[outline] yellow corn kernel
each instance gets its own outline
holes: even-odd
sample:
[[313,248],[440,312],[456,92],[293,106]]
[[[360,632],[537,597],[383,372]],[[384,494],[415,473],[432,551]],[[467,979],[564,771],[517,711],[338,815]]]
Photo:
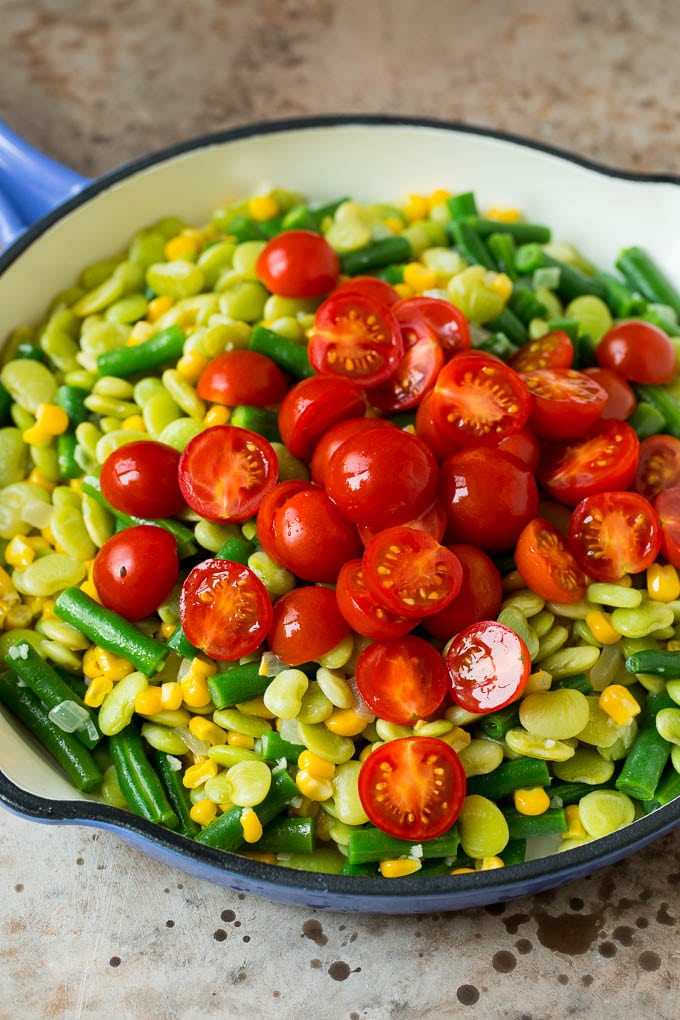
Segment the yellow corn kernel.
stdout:
[[149,716],[155,715],[162,711],[163,707],[160,687],[156,686],[149,686],[137,695],[134,705],[135,710],[138,714]]
[[167,261],[171,261],[185,259],[191,259],[195,257],[199,250],[199,244],[196,238],[189,234],[181,233],[169,239],[164,246],[164,255]]
[[486,218],[502,222],[519,222],[522,218],[522,214],[517,208],[491,207],[486,212]]
[[193,716],[189,723],[189,729],[192,734],[199,739],[211,744],[223,744],[227,738],[226,731],[206,717],[200,716]]
[[10,605],[5,614],[4,625],[6,630],[25,628],[28,627],[32,619],[32,614],[28,606],[21,602],[15,602]]
[[481,871],[491,870],[503,868],[505,866],[503,860],[498,856],[491,856],[482,859],[476,862],[476,870]]
[[180,684],[174,681],[168,681],[161,684],[160,688],[161,694],[161,702],[163,711],[176,711],[181,708],[183,700],[183,692]]
[[470,874],[474,873],[475,869],[465,867],[453,869],[450,873],[451,875]]
[[665,648],[669,651],[680,651],[680,641],[675,639],[671,639],[673,640],[668,641]]
[[244,748],[252,750],[255,745],[255,741],[253,737],[246,734],[238,733],[234,731],[230,731],[227,735],[226,742],[229,746]]
[[602,644],[608,645],[616,643],[621,640],[621,636],[612,626],[606,613],[600,610],[595,610],[586,614],[585,621],[595,639]]
[[189,813],[192,820],[196,823],[200,825],[206,826],[212,822],[216,816],[218,805],[206,798],[198,801],[192,805]]
[[56,404],[42,403],[37,406],[35,424],[24,431],[23,436],[24,442],[31,444],[41,444],[49,442],[52,438],[65,432],[69,424],[68,414]]
[[470,733],[461,727],[456,726],[451,730],[441,735],[440,738],[450,745],[457,752],[462,750],[470,744],[472,738]]
[[550,806],[550,798],[544,789],[540,787],[526,789],[517,789],[514,793],[514,804],[517,811],[522,814],[528,816],[537,816],[543,814]]
[[430,211],[434,208],[445,203],[451,196],[450,191],[442,188],[437,188],[427,198],[428,207]]
[[568,826],[567,831],[562,834],[562,839],[581,838],[585,838],[587,833],[581,821],[579,812],[578,803],[565,806],[564,811]]
[[258,862],[271,865],[276,865],[280,863],[275,853],[271,852],[267,852],[245,851],[241,848],[239,855]]
[[304,769],[299,769],[295,778],[296,785],[302,794],[310,800],[322,802],[331,798],[334,791],[332,782],[329,779],[321,778]]
[[36,597],[36,604],[40,601],[40,606],[41,618],[44,620],[53,619],[57,618],[54,609],[56,599],[45,597],[38,600]]
[[37,467],[32,469],[28,476],[27,481],[31,484],[37,485],[51,493],[56,487],[56,482],[49,480]]
[[146,431],[146,426],[143,418],[141,415],[135,414],[124,419],[121,423],[121,428],[126,430],[139,431]]
[[505,301],[507,301],[511,295],[513,286],[512,281],[505,273],[499,273],[494,275],[489,284],[491,290],[500,296]]
[[209,359],[196,350],[182,356],[178,361],[175,368],[182,378],[191,384],[195,384],[209,361]]
[[160,628],[161,634],[166,640],[170,638],[177,628],[177,624],[168,622],[162,623]]
[[147,317],[148,323],[153,323],[172,308],[174,301],[169,295],[162,295],[154,298],[149,302],[147,313]]
[[385,226],[394,234],[401,234],[404,229],[404,225],[401,219],[395,216],[393,217],[388,217],[383,221]]
[[240,817],[240,822],[243,832],[243,837],[246,843],[255,843],[261,838],[263,831],[262,823],[253,808],[249,807],[242,810]]
[[82,662],[82,668],[84,675],[92,678],[102,675],[115,682],[132,672],[134,668],[129,661],[97,645],[92,645],[84,654]]
[[101,604],[101,599],[91,576],[80,584],[79,588],[90,597]]
[[395,859],[386,859],[379,862],[379,869],[382,876],[386,878],[396,878],[408,876],[420,870],[422,866],[420,859],[408,858],[399,858]]
[[332,711],[330,716],[324,721],[325,725],[331,732],[341,736],[355,736],[362,732],[368,724],[370,720],[366,715],[360,714],[353,709],[343,709],[337,708]]
[[229,408],[223,405],[214,405],[207,410],[202,422],[208,427],[226,424],[230,421],[231,413]]
[[113,681],[109,678],[102,675],[93,677],[85,692],[83,700],[86,705],[93,708],[100,707],[105,698],[113,690]]
[[180,682],[182,690],[184,703],[190,708],[199,708],[207,706],[211,703],[211,698],[205,676],[195,673],[192,668]]
[[636,715],[640,713],[641,707],[629,689],[619,684],[611,684],[602,691],[599,698],[599,707],[609,715],[617,725],[624,726]]
[[414,292],[412,288],[405,283],[402,282],[394,284],[394,290],[396,291],[400,298],[406,298],[414,296]]
[[12,582],[10,575],[4,567],[0,566],[0,596],[15,595],[17,594]]
[[411,262],[404,267],[403,274],[403,282],[415,292],[422,292],[436,286],[438,278],[435,271],[418,262]]
[[425,196],[417,194],[409,194],[406,199],[405,205],[403,210],[407,220],[411,223],[427,218],[429,210],[428,200]]
[[211,759],[207,758],[188,767],[185,772],[182,780],[183,784],[186,788],[193,789],[197,788],[205,783],[207,779],[212,778],[217,775],[218,769],[217,763]]
[[[126,343],[127,346],[135,346],[149,339],[154,333],[154,327],[151,322],[144,320],[139,320],[132,328],[128,336]],[[161,300],[160,298],[155,300]]]
[[322,779],[332,779],[335,774],[336,768],[334,764],[323,759],[310,750],[306,749],[300,754],[297,762],[299,769],[306,771],[317,778]]
[[68,480],[68,484],[71,489],[80,494],[82,493],[82,486],[83,478],[72,478]]
[[654,563],[647,568],[646,576],[648,593],[651,599],[662,602],[670,602],[680,598],[680,578],[676,569],[671,563],[665,565]]
[[20,568],[24,568],[30,565],[33,561],[35,557],[35,551],[31,544],[22,536],[16,534],[9,542],[5,550],[5,560],[11,566]]
[[272,219],[279,214],[280,210],[279,204],[272,195],[260,195],[252,197],[248,204],[249,215],[255,220],[260,222]]
[[550,689],[552,682],[552,677],[550,673],[544,670],[536,670],[529,676],[525,690],[525,694],[545,692]]

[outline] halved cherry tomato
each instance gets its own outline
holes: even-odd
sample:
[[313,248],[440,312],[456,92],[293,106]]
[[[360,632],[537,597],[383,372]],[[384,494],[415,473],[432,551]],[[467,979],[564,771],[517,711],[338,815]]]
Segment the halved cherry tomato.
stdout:
[[543,447],[538,474],[540,481],[553,498],[572,507],[587,496],[610,490],[624,490],[632,484],[637,467],[640,445],[637,435],[629,424],[612,419],[597,422],[585,436],[569,440],[549,442]]
[[607,400],[601,414],[601,418],[612,418],[620,420],[626,420],[632,415],[637,406],[637,399],[634,391],[627,381],[615,371],[595,366],[583,369],[583,373],[596,381],[607,392]]
[[377,746],[363,762],[358,781],[359,796],[365,811],[373,825],[393,837],[415,841],[429,840],[443,834],[454,824],[460,812],[466,793],[466,774],[454,749],[442,740],[433,737],[409,736],[392,740]]
[[539,501],[538,490],[533,473],[511,454],[479,447],[456,451],[450,455],[441,467],[440,495],[448,516],[447,541],[474,545],[488,553],[498,552],[512,548],[523,527],[536,515]]
[[361,559],[353,559],[346,562],[341,569],[337,580],[336,591],[338,606],[343,617],[352,629],[362,636],[377,640],[386,640],[403,636],[415,627],[418,621],[398,616],[381,607],[366,587]]
[[380,304],[387,306],[394,305],[399,299],[399,294],[389,283],[377,277],[367,276],[357,276],[346,280],[335,288],[334,294],[341,292],[357,292],[369,297]]
[[276,515],[281,508],[292,495],[312,488],[311,483],[301,480],[290,480],[278,483],[264,496],[257,513],[257,538],[265,553],[276,561],[278,552],[275,541],[274,528],[274,520]]
[[433,422],[447,440],[459,447],[475,445],[495,446],[505,436],[522,428],[527,422],[531,405],[530,396],[525,384],[515,371],[497,358],[478,352],[473,351],[454,356],[441,370],[430,398],[429,407]]
[[308,348],[309,359],[313,368],[319,373],[354,381],[364,386],[374,386],[388,378],[397,368],[405,350],[398,322],[389,308],[361,292],[340,290],[329,297],[316,311]]
[[453,450],[457,448],[457,444],[449,438],[445,436],[433,418],[431,405],[435,390],[431,389],[423,395],[417,409],[415,423],[416,434],[425,442],[432,451],[439,462],[443,461]]
[[141,620],[153,613],[169,595],[177,579],[179,568],[176,539],[168,530],[155,525],[139,525],[126,528],[115,534],[105,542],[96,555],[93,567],[93,582],[103,605],[131,621]]
[[644,384],[664,384],[672,381],[676,372],[676,357],[675,350],[669,338],[663,330],[652,324],[637,319],[616,323],[602,338],[597,347],[595,356],[599,365],[617,372],[628,380]]
[[538,516],[524,528],[518,538],[514,555],[517,569],[527,586],[543,599],[563,604],[579,602],[585,597],[587,579],[563,536],[554,525]]
[[278,470],[278,460],[270,443],[260,435],[249,430],[229,425],[218,425],[206,429],[191,440],[182,454],[179,465],[179,485],[187,504],[203,517],[211,521],[228,522],[244,521],[255,514],[264,497],[275,486]]
[[460,561],[463,573],[461,589],[458,594],[446,608],[422,620],[422,626],[430,634],[437,638],[447,641],[460,630],[469,625],[480,620],[495,618],[500,610],[502,595],[502,582],[499,570],[487,554],[475,546],[463,544],[454,544],[449,547]]
[[390,527],[381,531],[369,542],[364,551],[362,562],[366,586],[380,604],[394,614],[409,618],[421,618],[443,609],[460,591],[462,580],[462,568],[455,554],[424,532],[405,527]]
[[367,389],[367,398],[372,405],[382,410],[394,413],[407,410],[417,406],[426,392],[432,389],[444,362],[444,354],[438,341],[433,338],[424,338],[406,349],[402,358],[394,373],[382,383]]
[[248,567],[230,560],[214,558],[203,561],[193,568],[182,585],[179,608],[181,625],[189,641],[211,658],[220,661],[234,661],[253,652],[264,641],[272,622],[272,607],[270,598],[262,583]]
[[627,491],[607,491],[583,499],[573,510],[569,524],[568,541],[575,558],[585,572],[600,581],[612,582],[620,580],[625,574],[641,572],[654,562],[661,548],[661,530],[656,511],[642,495]]
[[653,505],[659,519],[661,527],[661,550],[665,558],[676,568],[680,568],[680,487],[676,486],[666,489],[657,495]]
[[330,457],[325,474],[325,490],[344,515],[352,521],[374,527],[382,527],[403,522],[416,516],[433,504],[436,495],[438,472],[436,460],[426,444],[419,438],[394,427],[385,427],[355,434],[344,441]]
[[349,626],[340,613],[334,590],[325,587],[307,586],[293,589],[275,602],[273,613],[273,618],[268,637],[269,648],[283,661],[293,666],[310,661],[316,661],[339,644],[349,634]]
[[561,330],[555,330],[545,334],[539,338],[531,340],[520,347],[518,351],[509,358],[508,363],[518,373],[533,371],[537,369],[568,369],[572,366],[574,355],[573,345],[567,333]]
[[401,327],[405,348],[410,347],[422,340],[435,339],[448,357],[470,349],[470,334],[468,322],[462,312],[456,307],[446,300],[429,296],[417,296],[403,299],[394,304],[393,311]]
[[362,417],[364,418],[347,418],[330,427],[320,439],[315,448],[310,464],[310,471],[312,479],[320,485],[324,484],[326,469],[331,456],[344,440],[356,434],[377,428],[396,427],[392,423],[385,419]]
[[531,658],[526,644],[513,630],[495,621],[479,621],[460,631],[449,644],[444,660],[450,675],[452,699],[460,706],[469,712],[486,714],[497,710],[517,700],[524,692],[531,670]]
[[345,560],[360,556],[362,545],[355,525],[342,515],[323,489],[310,485],[306,490],[289,494],[280,507],[274,512],[272,530],[277,562],[304,580],[320,583],[334,583]]
[[522,378],[531,395],[531,408],[528,425],[540,436],[550,439],[566,439],[584,435],[599,418],[607,400],[607,393],[595,380],[581,372],[569,369],[540,369],[522,374]]
[[441,655],[424,639],[414,636],[408,636],[403,638],[373,643],[362,651],[356,663],[356,684],[361,696],[374,713],[381,718],[399,725],[411,725],[415,720],[425,718],[435,712],[442,703],[448,691],[448,675]]
[[313,376],[297,383],[291,388],[282,402],[279,410],[278,423],[282,440],[294,457],[309,460],[317,444],[329,428],[345,418],[355,418],[363,416],[365,409],[365,401],[360,387],[352,381],[327,376]]
[[517,458],[534,474],[536,470],[540,459],[540,449],[538,440],[534,433],[527,426],[503,438],[498,445],[498,449]]
[[638,492],[652,502],[661,491],[680,485],[680,440],[666,433],[648,437],[640,443],[638,466],[633,487]]
[[288,384],[284,373],[271,359],[257,352],[248,350],[233,350],[222,353],[209,362],[201,374],[197,386],[198,395],[203,399],[215,403],[232,406],[244,405],[261,406],[279,404],[287,392]]
[[176,449],[166,444],[151,440],[142,440],[126,444],[109,454],[101,467],[100,480],[102,494],[111,506],[122,512],[136,517],[155,518],[174,516],[184,508],[185,501],[179,486],[178,473],[180,454]]
[[[438,541],[442,540],[446,529],[447,521],[446,512],[440,500],[435,500],[433,504],[412,520],[404,522],[404,526],[423,531]],[[366,545],[381,529],[369,526],[365,524],[359,524],[358,531],[362,542]]]
[[320,296],[331,292],[338,281],[340,266],[337,254],[323,236],[314,232],[300,229],[284,231],[268,241],[257,260],[256,271],[258,277],[272,293],[282,296],[296,298]]

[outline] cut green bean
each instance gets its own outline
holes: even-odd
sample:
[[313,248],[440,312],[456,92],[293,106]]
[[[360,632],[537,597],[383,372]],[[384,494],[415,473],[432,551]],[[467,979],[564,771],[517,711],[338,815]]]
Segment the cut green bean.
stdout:
[[551,231],[549,227],[520,220],[514,221],[500,221],[477,216],[470,216],[465,218],[465,222],[469,224],[481,238],[485,239],[494,234],[510,235],[517,244],[534,243],[544,244],[551,240]]
[[666,419],[662,413],[655,407],[644,401],[640,401],[632,415],[627,420],[628,424],[633,428],[641,441],[650,436],[660,434],[666,430]]
[[653,810],[666,805],[676,798],[680,796],[680,774],[671,764],[665,770],[656,788],[653,799],[642,802],[646,812]]
[[300,755],[305,749],[305,745],[292,743],[282,738],[274,729],[263,734],[256,742],[256,746],[264,761],[278,761],[284,759],[290,762],[297,762]]
[[82,387],[63,384],[57,388],[54,402],[66,412],[69,418],[70,425],[74,428],[83,422],[89,420],[89,414],[88,409],[85,403],[86,398],[90,395],[89,391]]
[[505,867],[507,867],[525,862],[526,856],[526,838],[511,838],[505,848],[499,855],[503,862]]
[[288,374],[299,380],[310,377],[315,374],[308,357],[306,347],[296,343],[268,329],[262,325],[258,325],[253,329],[248,345],[250,350],[266,355]]
[[594,276],[604,288],[604,299],[615,317],[624,319],[639,315],[646,307],[646,301],[634,293],[625,283],[609,273],[598,271]]
[[513,704],[482,717],[480,723],[480,727],[487,736],[494,740],[502,740],[507,732],[511,729],[519,725],[519,705]]
[[261,838],[252,847],[259,852],[294,853],[312,854],[316,849],[316,842],[314,822],[312,818],[306,817],[290,817],[277,820],[268,825]]
[[579,673],[568,677],[564,677],[554,682],[551,689],[553,690],[565,688],[575,689],[586,695],[593,693],[593,688],[587,673]]
[[468,217],[474,217],[478,215],[478,209],[475,196],[473,192],[464,192],[452,196],[447,199],[447,205],[452,219],[457,220]]
[[536,269],[549,266],[560,269],[560,279],[556,290],[565,301],[570,301],[577,297],[587,294],[595,295],[606,301],[606,291],[604,285],[594,276],[589,276],[572,266],[551,256],[536,244],[526,244],[517,249],[515,263],[517,271],[522,275],[532,274]]
[[166,364],[177,361],[182,354],[185,337],[184,331],[177,325],[172,325],[137,345],[120,347],[98,354],[96,361],[98,375],[107,376],[126,377],[161,367]]
[[448,224],[448,228],[451,239],[462,257],[471,265],[478,264],[490,270],[495,270],[495,263],[493,258],[482,239],[471,224],[470,219],[453,219]]
[[518,275],[515,265],[515,258],[516,246],[513,237],[507,233],[492,233],[486,240],[487,248],[495,262],[495,267],[499,272],[503,272],[514,282],[518,279]]
[[167,647],[170,651],[174,651],[183,658],[192,659],[201,654],[200,650],[193,645],[188,639],[184,633],[182,628],[179,624],[169,638],[167,642]]
[[160,779],[145,752],[142,738],[138,729],[134,724],[130,724],[123,730],[109,737],[109,748],[121,790],[131,811],[148,821],[173,829],[178,826],[179,820],[168,799]]
[[173,756],[154,748],[152,752],[152,761],[167,796],[168,800],[178,819],[177,831],[186,836],[192,838],[200,831],[200,826],[189,817],[192,805],[189,792],[182,782],[183,768],[176,768],[177,760]]
[[57,460],[60,474],[64,478],[72,479],[81,477],[82,473],[82,467],[78,462],[77,458],[78,442],[75,435],[71,430],[62,434],[57,437]]
[[556,833],[565,833],[568,829],[568,824],[564,810],[560,808],[550,808],[540,815],[531,816],[523,814],[512,808],[506,808],[503,813],[508,825],[510,839],[523,839]]
[[401,235],[395,235],[375,241],[364,247],[343,254],[340,258],[341,272],[350,276],[361,275],[386,266],[395,263],[408,261],[412,256],[411,246],[407,238]]
[[[243,808],[234,806],[219,816],[195,837],[197,841],[205,845],[232,852],[236,851],[245,843],[241,819]],[[298,788],[284,769],[273,774],[270,790],[265,799],[258,805],[253,808],[264,828],[277,817],[291,800],[299,796]]]
[[635,652],[626,658],[625,665],[628,671],[635,674],[649,674],[670,679],[680,678],[680,651],[672,651],[651,648]]
[[651,405],[665,420],[664,431],[676,438],[680,438],[680,408],[674,398],[666,387],[662,385],[637,385],[635,389],[639,400]]
[[615,789],[641,801],[652,800],[671,752],[671,744],[658,733],[655,723],[656,715],[661,709],[674,706],[674,701],[665,693],[649,695],[640,718],[640,730],[624,762],[620,773],[615,782]]
[[578,802],[582,796],[597,789],[609,789],[613,788],[613,781],[608,783],[600,784],[591,784],[580,782],[558,782],[552,784],[549,791],[551,799],[559,800],[562,806],[567,806]]
[[516,286],[513,291],[508,303],[508,307],[526,327],[535,318],[544,318],[548,315],[548,310],[544,304],[537,298],[533,291],[526,287],[522,286]]
[[490,329],[496,332],[502,333],[513,343],[518,346],[521,346],[529,341],[530,337],[524,325],[521,321],[512,311],[509,307],[505,307],[494,319],[486,323],[486,328]]
[[233,537],[227,539],[220,547],[216,553],[215,558],[228,560],[246,565],[249,558],[255,550],[255,545],[251,542],[244,538]]
[[509,795],[518,789],[550,786],[551,780],[550,772],[545,761],[532,758],[519,758],[501,763],[493,772],[467,779],[467,795],[477,794],[492,800],[496,800]]
[[230,419],[231,425],[247,429],[261,435],[271,442],[281,442],[281,437],[278,425],[278,416],[277,412],[265,408],[246,405],[240,405],[233,408]]
[[649,301],[670,306],[680,318],[680,293],[660,268],[644,250],[637,246],[632,246],[622,250],[616,262],[616,268],[622,273],[632,290],[638,292]]
[[418,843],[393,837],[376,828],[366,827],[354,830],[350,833],[348,843],[348,860],[351,865],[409,856],[416,846],[421,849],[423,858],[439,858],[444,857],[455,858],[458,852],[459,838],[457,829],[455,825],[443,835]]
[[271,682],[272,678],[259,673],[259,661],[235,666],[228,670],[214,674],[207,679],[208,688],[216,708],[220,709],[233,706],[239,703],[251,700],[262,695]]

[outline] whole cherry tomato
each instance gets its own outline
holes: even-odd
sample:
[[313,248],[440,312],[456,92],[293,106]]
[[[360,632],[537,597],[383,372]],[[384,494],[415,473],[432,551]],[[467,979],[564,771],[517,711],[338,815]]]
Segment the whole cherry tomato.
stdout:
[[298,298],[322,296],[332,291],[338,280],[340,269],[338,256],[323,236],[314,232],[300,229],[285,231],[268,241],[257,260],[256,271],[258,277],[272,293],[286,297]]
[[665,332],[655,325],[639,320],[617,322],[602,338],[596,349],[596,360],[601,367],[611,369],[631,381],[644,384],[662,384],[671,382],[675,376],[677,361],[674,347]]
[[323,489],[312,486],[288,496],[273,514],[272,530],[275,560],[303,580],[325,583],[334,583],[345,560],[356,558],[362,552],[362,545],[355,525],[342,515]]
[[131,621],[141,620],[153,613],[169,595],[178,577],[179,567],[176,538],[164,528],[154,525],[138,525],[123,529],[105,542],[95,557],[93,569],[93,582],[103,605]]
[[270,358],[255,351],[245,350],[233,350],[222,353],[209,362],[198,380],[197,389],[199,397],[210,402],[231,406],[248,405],[264,407],[281,403],[289,387],[284,373]]
[[595,366],[583,369],[583,374],[595,380],[607,392],[607,400],[601,414],[601,418],[612,418],[620,420],[627,420],[637,408],[637,400],[634,390],[622,376],[611,370]]
[[141,440],[123,445],[109,454],[102,466],[100,480],[102,495],[113,508],[131,516],[153,519],[172,516],[180,512],[186,504],[179,485],[178,474],[180,455],[176,449],[166,444],[151,440]]
[[272,624],[268,636],[268,647],[283,661],[293,666],[310,661],[316,661],[337,646],[349,634],[349,627],[339,610],[335,593],[331,588],[316,586],[307,586],[294,589],[277,600],[274,607]]
[[385,419],[361,417],[362,418],[347,418],[330,427],[320,439],[315,448],[310,463],[310,471],[312,479],[320,485],[324,484],[326,470],[331,456],[344,440],[358,433],[368,431],[375,428],[396,427],[392,423]]
[[375,641],[362,651],[356,663],[356,681],[359,692],[366,703],[378,717],[400,725],[412,725],[414,721],[429,716],[440,707],[448,691],[448,675],[441,656],[427,641],[414,635],[387,641]]
[[362,417],[365,411],[365,401],[360,387],[352,381],[328,376],[313,376],[295,384],[288,392],[279,409],[278,422],[281,438],[293,456],[305,460],[309,460],[317,444],[333,425],[347,418]]

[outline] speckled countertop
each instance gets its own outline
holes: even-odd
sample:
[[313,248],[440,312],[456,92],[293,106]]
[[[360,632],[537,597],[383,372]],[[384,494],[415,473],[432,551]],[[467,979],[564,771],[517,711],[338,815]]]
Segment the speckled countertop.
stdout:
[[[551,1020],[569,1016],[612,1019],[626,1012],[666,1020],[679,1016],[680,832],[670,836],[616,866],[538,897],[456,914],[398,917],[348,916],[274,904],[222,889],[159,864],[124,845],[112,834],[83,828],[39,826],[3,812],[0,818],[0,1018],[156,1018],[230,1017],[368,1020],[459,1017]],[[85,174],[96,175],[147,151],[187,137],[258,119],[328,112],[385,112],[446,118],[518,132],[623,169],[680,173],[680,6],[672,0],[620,0],[616,3],[428,0],[249,0],[108,0],[107,4],[72,0],[0,0],[0,116],[34,145]]]

